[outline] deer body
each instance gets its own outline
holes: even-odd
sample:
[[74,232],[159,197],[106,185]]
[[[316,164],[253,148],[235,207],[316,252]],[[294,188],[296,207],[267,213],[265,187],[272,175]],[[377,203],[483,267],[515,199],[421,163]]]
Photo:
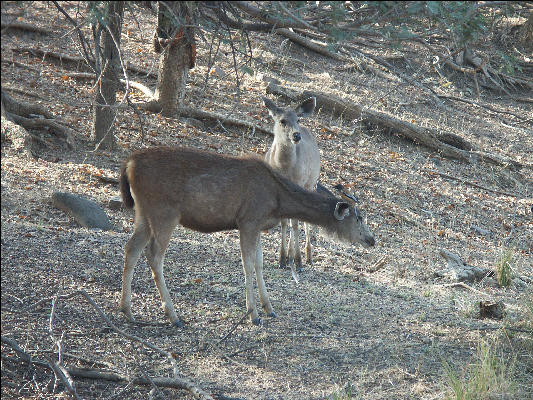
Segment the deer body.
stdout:
[[[304,127],[299,124],[299,116],[306,116],[311,115],[316,105],[316,99],[312,97],[301,104],[294,110],[278,108],[270,99],[262,98],[274,121],[274,139],[271,147],[265,155],[265,161],[277,171],[295,183],[311,191],[315,189],[320,173],[320,154],[315,137]],[[299,245],[299,235],[298,220],[294,218],[290,221],[292,226],[288,253],[286,248],[287,225],[287,219],[281,219],[281,229],[282,237],[280,249],[280,266],[285,267],[290,262],[294,272],[294,263],[300,269],[302,265],[301,256]],[[312,264],[312,248],[310,240],[311,228],[308,223],[304,223],[304,227],[306,239],[305,250],[307,262]]]
[[260,159],[234,157],[185,148],[157,147],[134,153],[125,160],[121,172],[120,183],[124,206],[135,207],[135,231],[126,246],[120,307],[129,319],[133,319],[131,308],[131,286],[135,264],[144,248],[166,314],[174,325],[181,326],[165,283],[163,272],[163,259],[173,230],[178,224],[205,233],[236,229],[240,231],[240,245],[245,278],[247,308],[253,323],[260,323],[253,290],[253,275],[255,270],[260,300],[265,312],[270,316],[275,316],[266,290],[262,271],[263,265],[260,232],[275,226],[281,218],[295,218],[321,226],[343,240],[372,247],[375,240],[353,206],[332,196],[325,196],[305,190],[277,173]]

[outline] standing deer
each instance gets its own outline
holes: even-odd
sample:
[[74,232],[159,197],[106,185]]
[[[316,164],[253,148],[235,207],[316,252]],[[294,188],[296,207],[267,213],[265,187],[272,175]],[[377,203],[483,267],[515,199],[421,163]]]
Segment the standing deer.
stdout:
[[131,286],[135,264],[146,246],[145,254],[162,301],[163,310],[175,326],[183,326],[176,313],[163,277],[163,259],[173,230],[179,225],[205,233],[239,229],[242,261],[245,275],[246,304],[252,323],[257,325],[261,323],[257,309],[253,288],[253,272],[255,272],[261,304],[268,316],[275,317],[266,289],[262,271],[263,261],[260,237],[261,231],[272,228],[283,218],[295,218],[321,227],[333,237],[352,244],[359,243],[366,247],[374,246],[375,242],[358,209],[351,203],[331,196],[309,191],[293,183],[275,171],[262,160],[248,157],[243,158],[178,147],[156,147],[135,152],[124,161],[121,171],[120,188],[124,205],[135,208],[135,230],[126,245],[120,308],[129,319],[133,320],[131,309]]
[[[263,101],[274,121],[274,139],[271,147],[265,155],[265,161],[277,171],[295,183],[311,191],[315,190],[320,171],[320,153],[314,136],[304,127],[299,124],[299,117],[311,116],[316,106],[316,98],[312,97],[306,100],[293,110],[279,108],[271,100],[263,97]],[[287,227],[288,223],[287,219],[281,219],[281,242],[279,262],[281,267],[286,267],[287,263],[291,264],[293,276],[297,282],[295,265],[299,270],[302,266],[301,255],[299,245],[299,236],[298,219],[293,218],[290,222],[292,226],[288,254],[286,245]],[[305,251],[308,264],[312,264],[311,226],[304,222],[305,240]]]

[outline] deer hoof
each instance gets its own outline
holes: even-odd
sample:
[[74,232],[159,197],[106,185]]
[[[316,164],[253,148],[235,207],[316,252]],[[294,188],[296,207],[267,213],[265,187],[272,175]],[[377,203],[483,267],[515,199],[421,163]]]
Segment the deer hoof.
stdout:
[[262,325],[262,323],[261,318],[257,317],[259,318],[252,319],[252,324],[258,326]]
[[268,314],[268,317],[271,318],[277,318],[277,314],[276,313],[272,311],[272,312]]

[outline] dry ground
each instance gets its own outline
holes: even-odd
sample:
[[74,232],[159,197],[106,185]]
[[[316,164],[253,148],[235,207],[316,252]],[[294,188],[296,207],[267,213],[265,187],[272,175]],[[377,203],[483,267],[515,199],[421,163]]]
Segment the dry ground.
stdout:
[[[138,319],[152,324],[129,324],[118,311],[123,250],[134,226],[131,212],[105,209],[117,231],[87,231],[47,201],[54,191],[68,191],[88,197],[105,207],[110,197],[118,195],[118,186],[100,181],[98,175],[117,177],[121,160],[140,144],[139,120],[126,107],[117,122],[120,149],[113,153],[95,152],[90,140],[92,83],[66,78],[67,66],[12,51],[13,47],[35,47],[77,55],[76,37],[51,4],[37,2],[25,9],[24,21],[53,28],[54,34],[2,33],[2,84],[15,98],[42,103],[79,133],[75,152],[52,146],[38,150],[38,159],[28,159],[3,142],[1,165],[1,322],[2,335],[16,340],[24,349],[39,359],[56,360],[48,329],[52,296],[85,289],[119,327],[177,354],[181,372],[210,393],[245,399],[322,399],[340,396],[368,399],[442,399],[448,390],[443,364],[448,361],[459,374],[475,359],[476,349],[482,337],[496,344],[503,360],[514,360],[515,398],[532,398],[533,373],[531,323],[532,287],[523,283],[500,289],[490,277],[472,286],[481,293],[444,285],[449,282],[434,275],[446,267],[438,251],[447,248],[475,266],[494,268],[503,253],[511,247],[513,274],[532,277],[533,251],[532,192],[531,171],[512,171],[483,164],[452,161],[388,132],[364,129],[352,122],[335,120],[321,114],[306,123],[316,135],[323,158],[321,182],[330,186],[342,181],[357,194],[377,240],[376,248],[344,247],[317,236],[314,266],[306,267],[297,286],[288,271],[277,268],[278,230],[263,235],[266,281],[278,319],[265,319],[262,327],[241,324],[217,346],[213,346],[239,321],[245,310],[244,283],[236,231],[205,235],[182,229],[176,230],[166,257],[166,277],[174,302],[187,324],[183,330],[167,326],[149,270],[144,260],[137,267],[133,288],[133,308]],[[211,111],[233,111],[237,117],[270,120],[260,100],[266,86],[260,74],[271,76],[294,88],[318,89],[425,125],[444,129],[460,135],[489,152],[531,162],[533,158],[532,126],[511,127],[512,117],[463,103],[446,103],[448,109],[437,108],[424,92],[395,78],[339,69],[344,66],[273,36],[253,34],[256,77],[244,76],[238,102],[230,53],[218,61],[217,70],[205,85],[208,45],[199,41],[197,68],[191,71],[187,95],[188,105]],[[109,368],[126,375],[170,376],[170,366],[161,356],[110,331],[81,296],[68,301],[58,300],[54,325],[57,338],[63,333],[66,366]],[[228,127],[187,126],[186,122],[146,114],[144,146],[176,144],[226,153],[265,153],[272,137]],[[4,358],[14,354],[2,344],[2,398],[63,398],[69,395],[50,392],[51,372],[15,363]],[[446,69],[441,70],[454,85],[442,87],[423,49],[415,48],[406,54],[379,51],[404,72],[448,94],[469,96],[470,79]],[[123,39],[126,59],[146,69],[157,67],[150,45],[153,16],[136,11],[137,23],[128,12]],[[84,398],[106,398],[120,392],[126,385],[103,381],[76,380],[78,393]],[[500,110],[531,116],[531,105],[483,90],[481,102]],[[507,313],[502,321],[477,319],[477,302],[488,299],[505,302]],[[147,398],[150,388],[131,386],[121,396],[125,398]],[[499,194],[439,176],[435,172],[448,174],[513,196]],[[16,3],[2,3],[2,16],[16,16],[19,9]],[[185,391],[162,389],[165,398],[188,398]],[[385,264],[378,272],[369,271],[384,256]],[[491,231],[489,236],[474,232],[472,225]],[[11,59],[32,66],[34,70],[10,64]],[[38,307],[26,307],[46,298]],[[65,7],[73,16],[74,6]]]

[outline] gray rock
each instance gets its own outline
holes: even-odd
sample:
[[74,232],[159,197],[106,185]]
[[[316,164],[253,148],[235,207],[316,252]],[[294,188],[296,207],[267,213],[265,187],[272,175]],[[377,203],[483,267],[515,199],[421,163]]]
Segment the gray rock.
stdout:
[[111,198],[110,198],[108,202],[108,207],[111,209],[116,211],[121,209],[122,205],[122,201],[121,197],[115,196]]
[[472,225],[470,228],[472,231],[480,235],[485,236],[491,236],[492,234],[492,232],[488,230],[481,228],[477,226]]
[[92,201],[77,195],[61,192],[57,192],[52,195],[52,204],[57,208],[69,214],[82,226],[88,228],[93,228],[105,230],[112,230],[114,229],[104,211],[99,205]]

